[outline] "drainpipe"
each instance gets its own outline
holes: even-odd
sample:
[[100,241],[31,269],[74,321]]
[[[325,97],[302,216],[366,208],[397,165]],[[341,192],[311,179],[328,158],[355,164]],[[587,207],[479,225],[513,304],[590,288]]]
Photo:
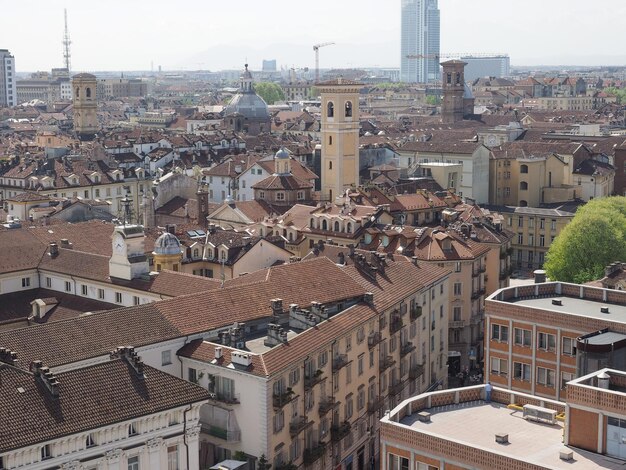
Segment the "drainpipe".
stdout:
[[[190,404],[188,409],[184,410],[184,421],[183,436],[183,440],[186,450],[186,469],[189,470],[189,447],[187,441],[187,433],[186,435],[187,427],[187,413],[192,410],[192,405]],[[182,362],[181,360],[181,364],[182,366]]]

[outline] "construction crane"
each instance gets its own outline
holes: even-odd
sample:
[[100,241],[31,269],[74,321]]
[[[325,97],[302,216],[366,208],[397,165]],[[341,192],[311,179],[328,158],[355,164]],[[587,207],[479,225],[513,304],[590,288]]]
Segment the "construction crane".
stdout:
[[313,46],[313,49],[315,53],[315,83],[319,82],[319,48],[327,46],[336,44],[333,42],[326,42],[324,43],[317,44]]
[[477,58],[500,57],[508,57],[508,54],[504,53],[441,53],[439,54],[426,54],[406,55],[405,57],[408,59],[429,59],[450,58],[473,57]]

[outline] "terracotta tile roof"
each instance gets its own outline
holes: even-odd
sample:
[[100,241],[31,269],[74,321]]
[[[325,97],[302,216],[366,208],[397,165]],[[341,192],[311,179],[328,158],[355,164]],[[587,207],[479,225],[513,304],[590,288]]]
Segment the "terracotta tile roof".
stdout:
[[252,186],[253,189],[276,190],[288,190],[309,189],[313,188],[313,184],[308,181],[299,178],[292,175],[272,175],[257,183]]
[[[59,395],[54,398],[41,381],[30,373],[8,366],[0,366],[0,399],[2,414],[0,421],[0,453],[56,439],[65,436],[83,432],[198,402],[208,399],[208,392],[198,386],[146,365],[144,377],[139,377],[133,368],[123,359],[118,359],[89,367],[57,374]],[[20,386],[25,392],[18,392]]]
[[60,292],[43,289],[32,289],[30,290],[11,293],[0,296],[0,323],[3,330],[27,326],[26,320],[32,312],[31,302],[37,299],[42,299],[48,305],[56,305],[41,319],[33,319],[32,323],[37,324],[74,318],[86,312],[92,312],[108,310],[117,307],[112,304]]
[[46,245],[43,244],[28,231],[23,229],[11,229],[9,230],[0,230],[0,273],[6,273],[31,269],[36,269],[46,249]]
[[[226,161],[212,168],[203,171],[203,174],[207,176],[212,176],[236,178],[240,174],[262,158],[260,155],[252,154],[233,155]],[[239,169],[241,171],[235,171]]]
[[[214,364],[225,367],[232,364],[231,353],[238,350],[229,347],[208,342],[201,339],[197,339],[187,344],[177,351],[177,355],[208,363],[215,361]],[[238,369],[250,374],[263,377],[267,377],[269,375],[264,362],[263,356],[258,354],[249,353],[251,360],[251,365],[244,369],[238,367]],[[215,349],[218,345],[222,350],[222,357],[216,361],[215,357]]]
[[302,361],[319,347],[330,343],[347,332],[378,317],[379,313],[375,308],[364,303],[359,303],[303,332],[287,342],[274,347],[269,351],[263,354],[263,359],[269,376],[284,371],[288,366]]
[[[300,179],[305,180],[310,180],[319,179],[318,175],[317,175],[312,171],[296,159],[290,156],[291,162],[291,171],[292,175]],[[273,158],[271,159],[264,159],[257,162],[257,164],[270,174],[274,173],[275,168],[275,164]]]
[[37,202],[50,201],[51,197],[49,196],[30,191],[26,191],[16,195],[12,197],[6,199],[7,201],[12,202]]

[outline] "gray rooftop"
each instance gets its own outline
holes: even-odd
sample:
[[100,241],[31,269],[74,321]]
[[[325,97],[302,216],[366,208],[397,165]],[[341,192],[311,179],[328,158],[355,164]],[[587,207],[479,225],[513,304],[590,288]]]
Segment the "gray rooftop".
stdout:
[[[533,298],[511,299],[509,302],[533,308],[545,310],[550,310],[562,313],[599,319],[611,322],[626,323],[626,305],[607,304],[600,301],[555,295],[555,296],[540,298]],[[556,305],[552,304],[552,299],[560,299],[563,305]],[[600,308],[607,305],[610,313],[601,313]]]
[[[616,459],[570,447],[569,449],[574,452],[574,460],[568,462],[559,459],[559,450],[564,448],[562,441],[563,425],[559,421],[555,426],[523,420],[522,412],[512,410],[501,404],[478,401],[429,409],[431,416],[431,423],[421,423],[416,413],[402,418],[401,423],[422,432],[451,441],[483,449],[488,451],[552,469],[625,469],[624,462]],[[495,442],[495,433],[504,433],[509,435],[509,445],[503,445]]]

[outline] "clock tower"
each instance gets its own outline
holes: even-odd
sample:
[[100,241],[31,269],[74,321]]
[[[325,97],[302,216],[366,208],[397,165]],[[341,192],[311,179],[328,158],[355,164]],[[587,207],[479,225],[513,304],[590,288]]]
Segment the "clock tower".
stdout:
[[97,117],[97,101],[96,97],[97,87],[97,79],[94,75],[86,73],[83,73],[72,76],[73,98],[73,111],[74,131],[81,140],[92,140],[100,129]]
[[112,237],[112,255],[109,261],[109,274],[111,278],[130,280],[149,274],[149,267],[147,258],[145,254],[145,237],[143,227],[139,225],[121,225],[115,227]]

